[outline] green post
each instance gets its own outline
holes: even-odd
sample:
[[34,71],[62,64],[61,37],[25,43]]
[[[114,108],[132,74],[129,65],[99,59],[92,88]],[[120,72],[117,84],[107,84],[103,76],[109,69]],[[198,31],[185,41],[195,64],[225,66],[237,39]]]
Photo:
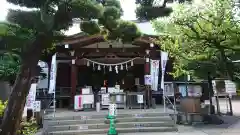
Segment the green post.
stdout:
[[108,135],[118,135],[118,134],[115,127],[115,122],[114,117],[113,119],[109,119],[110,121],[110,126],[108,131]]
[[[116,105],[114,99],[112,96],[110,96],[111,100],[111,104],[109,106],[109,110],[107,118],[109,121],[110,122],[109,125],[108,135],[118,135],[118,133],[117,133],[115,124],[116,114],[115,115],[116,111],[115,113],[116,109],[115,111],[116,107],[115,109]],[[115,107],[112,107],[112,104],[114,106],[115,104]]]

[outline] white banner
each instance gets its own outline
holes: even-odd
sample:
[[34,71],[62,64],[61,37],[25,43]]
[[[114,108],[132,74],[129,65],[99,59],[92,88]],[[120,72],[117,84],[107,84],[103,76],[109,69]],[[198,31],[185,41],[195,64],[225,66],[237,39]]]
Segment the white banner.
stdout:
[[161,68],[162,72],[161,85],[161,89],[163,90],[163,94],[165,94],[164,91],[164,80],[165,70],[168,58],[168,53],[166,52],[161,51]]
[[37,84],[31,84],[30,90],[26,100],[26,105],[27,109],[34,109],[34,104],[36,97],[36,92]]
[[151,60],[150,66],[151,64],[151,71],[150,69],[151,73],[151,81],[152,85],[151,83],[151,89],[155,91],[158,91],[158,84],[159,70],[159,60]]
[[49,92],[47,93],[54,93],[55,92],[56,84],[57,69],[57,66],[56,55],[55,53],[52,57],[51,67],[50,74],[50,79]]

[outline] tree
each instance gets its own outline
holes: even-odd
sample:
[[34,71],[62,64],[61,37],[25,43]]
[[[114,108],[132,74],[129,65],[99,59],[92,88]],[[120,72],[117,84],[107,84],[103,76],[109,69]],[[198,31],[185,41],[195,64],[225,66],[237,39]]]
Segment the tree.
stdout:
[[138,4],[139,5],[136,10],[136,15],[139,20],[150,20],[154,19],[158,17],[167,16],[172,12],[172,8],[168,7],[166,7],[167,2],[171,0],[162,0],[157,2],[162,2],[162,6],[160,3],[160,6],[154,6],[153,3],[155,0],[136,0],[136,4]]
[[215,0],[202,3],[182,4],[175,5],[174,10],[169,17],[161,18],[154,20],[153,23],[155,30],[161,33],[159,41],[162,46],[162,49],[167,50],[174,59],[175,57],[174,72],[175,77],[180,76],[189,72],[194,74],[195,76],[206,79],[207,77],[207,72],[211,72],[216,77],[226,77],[232,80],[235,80],[239,73],[239,69],[235,67],[231,61],[231,57],[239,57],[239,53],[240,49],[239,40],[240,33],[239,32],[240,28],[239,21],[234,18],[235,12],[236,11],[232,10],[235,5],[234,1],[228,0]]
[[75,18],[82,20],[81,29],[90,35],[95,34],[103,34],[108,39],[122,39],[126,42],[130,42],[135,38],[141,36],[141,34],[138,30],[135,24],[121,20],[120,21],[121,10],[119,2],[116,0],[106,0],[104,1],[86,0],[25,0],[6,0],[13,4],[27,7],[33,9],[32,11],[10,10],[7,19],[9,24],[0,25],[0,34],[4,41],[4,43],[10,51],[17,49],[20,50],[21,65],[20,66],[19,73],[14,84],[2,122],[0,135],[15,135],[17,130],[18,130],[24,106],[26,101],[26,97],[29,91],[31,83],[37,73],[37,64],[44,50],[51,47],[55,43],[60,41],[63,39],[63,35],[60,31],[68,28],[72,23],[72,19]]
[[[172,3],[176,0],[136,0],[136,4],[138,4],[139,5],[136,10],[136,14],[138,19],[141,20],[150,20],[155,19],[159,17],[169,16],[172,11],[173,11],[172,7],[168,7],[167,5],[168,3]],[[189,2],[193,1],[191,0],[178,0],[179,3],[182,3],[186,1]]]

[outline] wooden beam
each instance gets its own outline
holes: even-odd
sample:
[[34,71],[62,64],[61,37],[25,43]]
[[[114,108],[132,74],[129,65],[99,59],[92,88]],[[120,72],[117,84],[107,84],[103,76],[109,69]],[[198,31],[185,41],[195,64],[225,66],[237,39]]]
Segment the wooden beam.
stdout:
[[86,36],[73,39],[69,39],[57,44],[58,45],[62,45],[69,44],[69,46],[77,46],[81,47],[92,44],[99,42],[101,42],[105,41],[104,37],[100,35],[93,35],[91,36]]
[[144,53],[147,48],[143,48],[137,47],[135,48],[97,48],[99,49],[95,48],[83,48],[75,49],[75,52],[78,53],[90,53],[94,52],[99,53],[97,52],[110,53],[118,53],[131,52],[135,52]]

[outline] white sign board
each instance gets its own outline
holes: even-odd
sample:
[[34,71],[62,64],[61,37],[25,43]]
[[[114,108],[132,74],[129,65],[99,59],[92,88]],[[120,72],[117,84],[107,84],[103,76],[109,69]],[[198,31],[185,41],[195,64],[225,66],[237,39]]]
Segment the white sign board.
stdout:
[[225,80],[225,85],[226,93],[233,94],[233,95],[236,94],[236,84],[233,82],[229,80]]
[[90,94],[90,88],[82,88],[82,94]]
[[35,101],[34,103],[33,112],[40,112],[41,110],[41,101]]
[[82,104],[94,104],[94,95],[82,95]]
[[102,94],[102,105],[109,105],[110,99],[108,98],[110,98],[109,94]]
[[27,109],[33,109],[34,107],[34,103],[36,96],[36,92],[37,84],[31,84],[30,90],[26,100],[26,105]]
[[172,84],[164,84],[164,92],[165,96],[174,96],[174,89],[172,88]]
[[116,116],[116,111],[117,105],[115,104],[109,104],[109,114],[112,116]]
[[137,102],[140,104],[144,103],[143,96],[144,95],[137,95]]
[[151,76],[152,75],[144,75],[144,79],[145,85],[152,85]]

